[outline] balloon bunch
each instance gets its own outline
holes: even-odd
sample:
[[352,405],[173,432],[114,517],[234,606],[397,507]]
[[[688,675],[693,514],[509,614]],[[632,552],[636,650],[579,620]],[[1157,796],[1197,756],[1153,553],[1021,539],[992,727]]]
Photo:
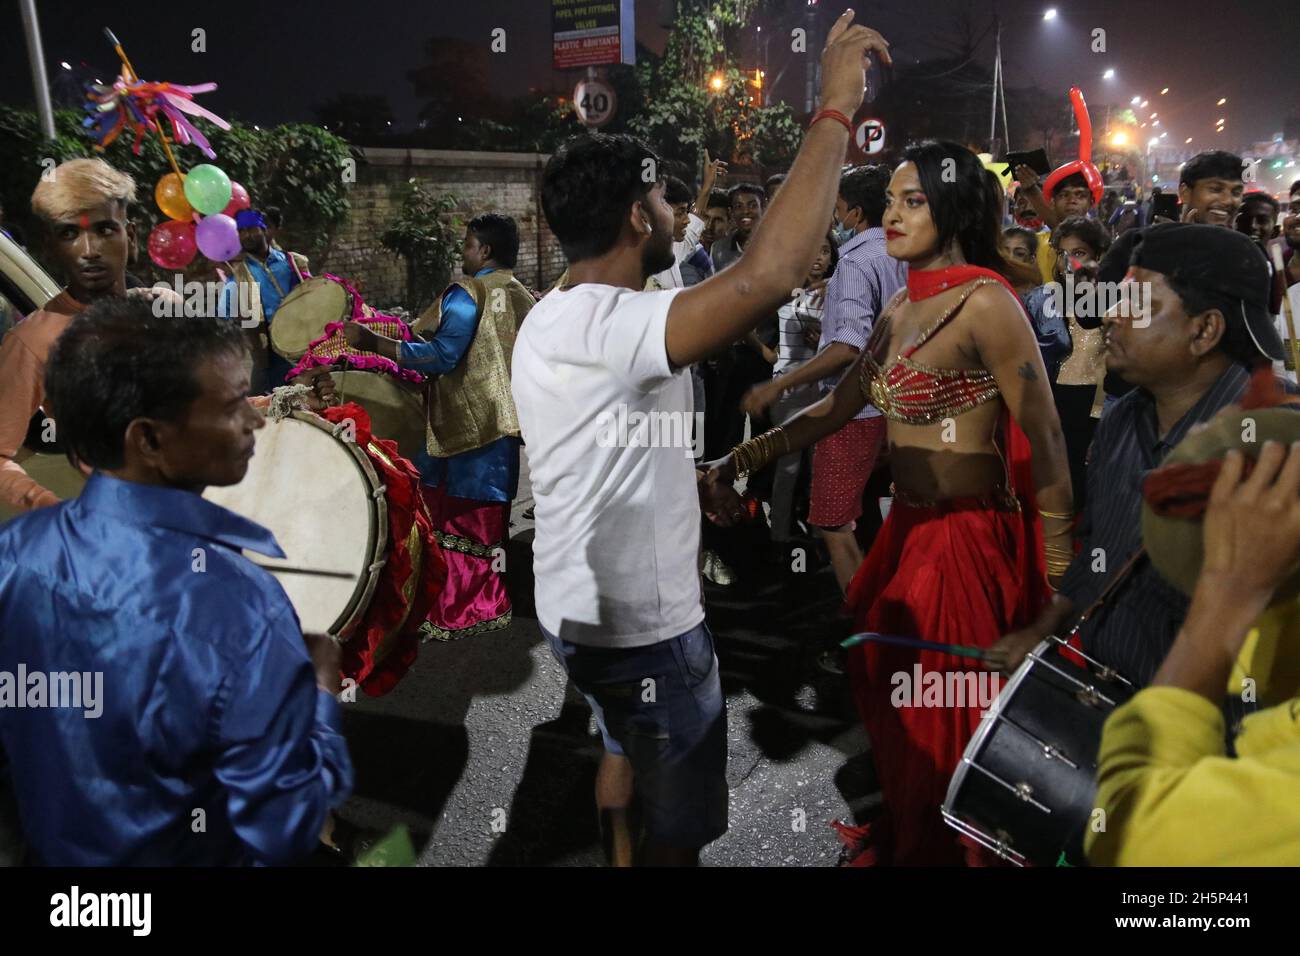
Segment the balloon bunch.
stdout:
[[246,189],[214,164],[200,164],[185,175],[174,172],[162,176],[155,189],[155,199],[162,212],[170,218],[153,229],[148,240],[149,255],[163,269],[182,269],[188,266],[199,252],[209,259],[218,262],[230,260],[239,254],[241,245],[234,217],[239,210],[250,208],[250,198]]
[[1046,200],[1050,202],[1055,188],[1064,179],[1076,173],[1082,174],[1092,195],[1094,203],[1100,202],[1104,192],[1104,182],[1101,173],[1091,161],[1092,149],[1092,128],[1086,103],[1081,90],[1075,86],[1069,91],[1080,136],[1079,147],[1079,158],[1063,165],[1051,173],[1044,182],[1043,193]]
[[154,193],[159,208],[169,218],[154,228],[147,241],[150,258],[163,269],[182,269],[190,265],[198,252],[218,263],[234,258],[242,249],[234,214],[251,206],[248,191],[215,165],[205,163],[196,166],[184,175],[171,149],[161,116],[168,120],[178,143],[197,146],[210,160],[216,156],[207,139],[183,114],[202,116],[224,130],[231,124],[193,102],[193,94],[215,90],[215,82],[190,86],[141,82],[114,33],[106,27],[104,32],[122,61],[122,74],[111,88],[93,84],[88,94],[90,116],[84,122],[101,151],[129,127],[135,131],[134,151],[138,154],[142,140],[151,132],[156,133],[173,170],[160,178]]

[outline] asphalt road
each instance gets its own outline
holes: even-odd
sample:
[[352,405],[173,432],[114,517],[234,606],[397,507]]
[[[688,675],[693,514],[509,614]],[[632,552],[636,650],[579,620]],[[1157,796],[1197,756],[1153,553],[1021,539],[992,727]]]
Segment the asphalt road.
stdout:
[[[381,830],[405,823],[414,838],[421,865],[594,865],[601,864],[592,788],[601,746],[589,709],[571,687],[543,641],[532,612],[531,523],[521,517],[532,501],[525,470],[513,516],[507,571],[516,608],[510,628],[447,644],[424,644],[417,664],[388,696],[344,704],[344,725],[356,769],[356,789],[341,814],[353,823]],[[706,615],[715,636],[728,709],[730,832],[704,850],[707,865],[822,866],[836,863],[840,844],[830,820],[868,818],[878,803],[865,736],[854,712],[845,677],[818,668],[817,655],[849,632],[829,568],[789,573],[759,561],[766,538],[753,527],[729,534],[726,546],[742,578],[726,589],[706,583]]]

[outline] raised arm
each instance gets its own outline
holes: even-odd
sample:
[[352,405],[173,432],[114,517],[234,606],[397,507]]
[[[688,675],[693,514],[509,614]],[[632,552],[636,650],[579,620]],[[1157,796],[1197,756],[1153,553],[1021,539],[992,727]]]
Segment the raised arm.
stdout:
[[1047,201],[1040,186],[1038,173],[1026,165],[1019,165],[1014,173],[1026,198],[1046,225],[1053,229],[1059,224],[1055,211]]
[[725,178],[727,171],[727,163],[720,159],[712,159],[706,149],[705,154],[705,165],[701,188],[695,200],[693,209],[698,212],[704,212],[707,208],[709,198],[714,187],[721,179]]
[[[850,130],[831,118],[813,124],[780,192],[747,246],[743,257],[729,269],[676,295],[667,318],[666,343],[669,359],[676,368],[705,358],[746,335],[788,298],[790,289],[802,283],[831,218]],[[853,11],[848,9],[831,29],[822,56],[823,108],[851,117],[863,101],[866,55],[873,50],[889,63],[888,44],[875,30],[852,25]]]

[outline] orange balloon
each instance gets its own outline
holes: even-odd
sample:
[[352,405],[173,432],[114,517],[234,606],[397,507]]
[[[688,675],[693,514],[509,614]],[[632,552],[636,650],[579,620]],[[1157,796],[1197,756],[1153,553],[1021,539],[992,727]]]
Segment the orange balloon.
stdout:
[[155,190],[155,199],[162,212],[171,219],[180,222],[192,222],[194,210],[184,194],[183,178],[173,172],[165,175],[159,180]]

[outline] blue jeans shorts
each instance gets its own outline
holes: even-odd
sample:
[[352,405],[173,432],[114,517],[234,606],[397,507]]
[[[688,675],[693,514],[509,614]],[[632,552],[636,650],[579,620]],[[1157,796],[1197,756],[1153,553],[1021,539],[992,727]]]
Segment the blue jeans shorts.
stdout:
[[627,756],[633,768],[636,793],[640,799],[647,838],[660,845],[678,848],[700,848],[726,832],[728,811],[726,710],[712,634],[703,622],[688,632],[654,644],[631,648],[602,648],[568,642],[541,628],[554,654],[593,711],[608,753]]

